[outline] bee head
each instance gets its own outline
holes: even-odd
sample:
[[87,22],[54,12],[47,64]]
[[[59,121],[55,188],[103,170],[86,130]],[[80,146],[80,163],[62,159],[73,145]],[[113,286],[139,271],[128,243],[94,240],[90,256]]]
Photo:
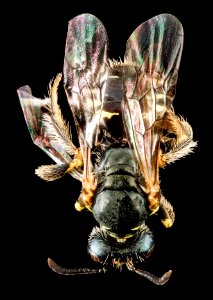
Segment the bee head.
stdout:
[[120,265],[125,264],[129,261],[142,261],[150,255],[154,248],[154,238],[152,233],[146,225],[142,225],[137,231],[134,235],[127,235],[122,237],[115,234],[103,228],[94,227],[92,231],[89,238],[88,245],[88,252],[94,261],[99,262],[103,264],[107,264],[111,263]]

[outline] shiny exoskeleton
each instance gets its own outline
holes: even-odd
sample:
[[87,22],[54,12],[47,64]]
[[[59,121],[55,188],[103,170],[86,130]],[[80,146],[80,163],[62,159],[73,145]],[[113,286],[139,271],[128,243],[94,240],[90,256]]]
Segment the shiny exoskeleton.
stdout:
[[[82,188],[79,196],[75,203],[76,210],[89,209],[100,227],[93,228],[88,241],[88,252],[95,261],[102,263],[104,267],[99,269],[71,269],[58,266],[53,260],[47,259],[51,269],[63,275],[88,274],[105,272],[110,265],[115,265],[118,269],[124,266],[129,270],[147,278],[156,284],[161,285],[168,281],[172,271],[166,272],[160,279],[143,270],[135,268],[134,264],[142,261],[150,255],[154,247],[154,236],[145,223],[149,215],[158,214],[165,228],[171,227],[175,219],[173,208],[163,195],[160,187],[159,170],[192,152],[197,143],[193,141],[193,130],[188,122],[175,114],[172,102],[174,98],[183,45],[183,28],[178,19],[169,14],[161,14],[139,25],[127,40],[124,61],[109,60],[108,55],[108,38],[105,28],[99,19],[90,14],[82,14],[72,19],[69,24],[66,42],[63,73],[58,74],[49,86],[49,96],[43,100],[34,97],[29,86],[24,86],[18,89],[19,98],[33,142],[43,150],[55,161],[55,165],[42,165],[35,171],[38,176],[47,181],[52,181],[68,174],[82,183]],[[59,106],[57,90],[63,76],[66,96],[75,122],[80,147],[75,146],[72,140],[70,127],[65,121]]]
[[149,213],[147,207],[147,197],[139,187],[137,176],[137,167],[132,156],[132,152],[126,145],[117,145],[111,147],[105,152],[97,169],[98,175],[98,182],[96,194],[94,198],[94,204],[92,208],[92,212],[94,217],[100,225],[100,228],[94,228],[89,239],[88,250],[93,259],[107,264],[107,259],[112,260],[114,264],[121,264],[134,259],[143,259],[152,251],[154,244],[153,235],[145,224],[147,218]]

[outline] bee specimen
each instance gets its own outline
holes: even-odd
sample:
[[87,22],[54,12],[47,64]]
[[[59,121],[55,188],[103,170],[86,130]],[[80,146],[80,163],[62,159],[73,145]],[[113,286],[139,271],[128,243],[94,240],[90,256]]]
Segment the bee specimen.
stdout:
[[[40,166],[36,171],[37,175],[47,181],[57,180],[67,173],[82,183],[82,189],[74,207],[79,211],[89,209],[100,226],[93,228],[88,241],[88,252],[94,260],[103,264],[104,268],[98,269],[68,269],[59,266],[49,258],[49,266],[58,273],[69,275],[105,272],[110,264],[119,268],[126,266],[128,270],[139,274],[160,285],[166,283],[171,274],[171,270],[159,278],[134,266],[151,254],[154,247],[154,235],[145,223],[151,214],[158,214],[164,227],[171,227],[175,218],[173,208],[163,195],[160,188],[159,169],[192,152],[197,143],[193,141],[193,131],[188,122],[175,114],[172,103],[174,98],[183,45],[183,29],[181,24],[174,16],[167,14],[158,15],[137,27],[127,41],[124,61],[110,60],[108,56],[108,39],[106,31],[100,20],[89,14],[83,14],[76,17],[69,22],[66,44],[63,74],[58,74],[49,86],[49,96],[44,99],[34,98],[28,85],[18,89],[18,94],[30,134],[34,143],[47,153],[56,163],[52,165]],[[80,147],[73,144],[70,127],[63,117],[58,101],[58,89],[62,76],[67,99],[74,119]]]

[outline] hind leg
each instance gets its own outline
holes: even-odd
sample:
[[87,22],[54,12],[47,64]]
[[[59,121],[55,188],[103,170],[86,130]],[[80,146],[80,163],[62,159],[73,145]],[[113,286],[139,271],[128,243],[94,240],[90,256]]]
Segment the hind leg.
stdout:
[[159,158],[159,167],[165,167],[166,165],[171,163],[178,159],[179,159],[193,152],[193,148],[194,149],[198,143],[193,141],[193,132],[192,128],[188,122],[181,117],[176,116],[172,110],[171,110],[166,113],[165,119],[163,124],[163,128],[166,133],[161,139],[161,145],[164,146],[164,150],[161,151]]
[[166,199],[162,194],[160,200],[160,205],[161,215],[162,213],[161,221],[166,228],[171,227],[173,224],[175,220],[175,214],[173,208],[173,207]]

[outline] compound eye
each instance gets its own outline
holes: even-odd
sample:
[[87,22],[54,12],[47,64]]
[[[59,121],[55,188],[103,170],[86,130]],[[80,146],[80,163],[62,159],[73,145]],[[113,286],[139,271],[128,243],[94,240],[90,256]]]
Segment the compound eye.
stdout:
[[105,241],[102,237],[93,235],[92,237],[91,235],[88,244],[88,252],[93,260],[101,263],[105,262],[111,249],[110,248],[110,247]]
[[148,257],[152,252],[154,248],[154,237],[152,233],[151,232],[147,232],[149,233],[142,234],[140,238],[138,240],[135,246],[135,249],[139,256],[141,255],[143,257]]

